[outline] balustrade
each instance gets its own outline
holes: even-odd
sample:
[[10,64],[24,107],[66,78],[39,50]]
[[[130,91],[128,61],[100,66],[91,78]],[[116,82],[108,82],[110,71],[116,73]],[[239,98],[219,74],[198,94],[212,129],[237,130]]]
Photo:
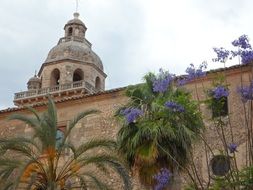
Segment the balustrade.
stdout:
[[26,91],[17,93],[15,93],[14,100],[15,100],[38,96],[41,96],[49,94],[57,93],[62,92],[68,90],[81,89],[83,88],[89,92],[89,93],[96,92],[96,89],[89,83],[85,81],[75,81],[77,82],[63,84],[52,87],[47,88],[43,88],[39,89]]

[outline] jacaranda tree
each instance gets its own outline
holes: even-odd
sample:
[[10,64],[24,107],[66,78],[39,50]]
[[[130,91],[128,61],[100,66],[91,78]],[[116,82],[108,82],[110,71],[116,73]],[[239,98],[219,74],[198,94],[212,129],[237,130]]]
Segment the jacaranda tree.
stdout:
[[162,189],[168,185],[173,178],[173,173],[177,172],[183,169],[189,162],[190,155],[192,150],[193,141],[197,138],[203,126],[201,115],[199,111],[197,103],[191,99],[191,95],[182,88],[175,85],[175,76],[161,69],[158,75],[151,73],[147,74],[144,78],[145,82],[135,86],[131,86],[126,90],[126,94],[130,99],[129,103],[117,111],[116,115],[122,122],[122,126],[119,131],[117,138],[119,145],[120,152],[124,155],[133,171],[137,172],[142,183],[148,187],[153,187],[156,189]]
[[115,142],[111,140],[93,140],[83,143],[77,147],[68,140],[70,134],[80,120],[90,115],[99,112],[94,110],[86,111],[78,115],[70,122],[61,138],[57,135],[57,115],[54,102],[49,97],[48,109],[44,114],[38,114],[33,108],[28,109],[33,113],[33,117],[29,117],[22,115],[12,115],[10,119],[15,120],[19,120],[27,124],[33,131],[32,137],[21,137],[0,139],[0,181],[1,189],[11,190],[15,189],[40,190],[54,190],[81,189],[85,190],[90,189],[97,189],[104,190],[111,189],[107,183],[97,176],[106,176],[110,172],[114,172],[120,176],[124,184],[124,189],[127,190],[131,189],[131,185],[128,171],[124,168],[123,163],[115,154],[117,146]]
[[[243,35],[231,42],[233,49],[226,49],[222,47],[213,49],[217,56],[212,60],[215,62],[220,62],[224,67],[223,72],[219,72],[213,80],[213,86],[202,85],[202,89],[206,92],[206,102],[208,107],[212,113],[212,117],[208,122],[212,121],[213,132],[216,136],[216,143],[221,145],[218,147],[213,147],[211,143],[209,147],[207,136],[209,135],[204,135],[202,140],[205,146],[203,155],[206,155],[206,164],[208,178],[204,179],[198,181],[197,186],[186,187],[185,190],[249,190],[253,189],[253,132],[252,127],[253,89],[252,72],[245,72],[245,67],[251,71],[253,60],[253,49],[248,36],[247,35]],[[227,62],[234,59],[235,57],[241,70],[240,75],[240,81],[235,91],[234,87],[234,80],[232,80],[226,67]],[[243,132],[243,139],[237,138],[238,134],[236,131],[240,128]],[[233,101],[235,101],[236,97],[241,99],[241,103],[239,102],[236,103],[236,110],[233,109],[234,106]],[[197,172],[197,175],[201,177],[203,173]],[[242,157],[237,157],[240,155],[245,155]],[[215,153],[218,148],[219,152]],[[198,94],[197,89],[195,94]],[[238,120],[241,123],[238,125]]]

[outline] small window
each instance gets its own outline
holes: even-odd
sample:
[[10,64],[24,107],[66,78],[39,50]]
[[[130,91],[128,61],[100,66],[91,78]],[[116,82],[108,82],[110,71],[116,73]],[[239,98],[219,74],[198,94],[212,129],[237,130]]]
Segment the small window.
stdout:
[[226,97],[222,97],[222,98],[218,100],[214,99],[214,102],[212,106],[211,105],[212,109],[212,117],[214,118],[223,116],[227,116],[228,114],[228,98]]
[[225,176],[230,170],[230,158],[224,155],[217,155],[213,157],[210,163],[212,173],[214,174],[212,175],[223,177],[221,176]]
[[59,85],[60,77],[60,73],[59,69],[54,69],[51,74],[51,80],[50,78],[51,87],[54,86],[55,86]]
[[101,81],[99,77],[96,77],[95,83],[95,87],[97,90],[101,90]]
[[79,34],[79,29],[77,27],[74,31],[76,32],[74,32],[75,36],[78,36]]
[[73,32],[73,28],[71,26],[68,30],[68,36],[72,36]]
[[63,131],[59,129],[56,131],[56,149],[60,149],[59,148],[63,142],[64,136],[65,136]]

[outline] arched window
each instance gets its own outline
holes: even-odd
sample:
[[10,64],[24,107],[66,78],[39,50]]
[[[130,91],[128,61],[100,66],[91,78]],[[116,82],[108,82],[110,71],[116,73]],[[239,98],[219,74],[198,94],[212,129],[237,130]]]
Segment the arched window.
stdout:
[[95,83],[95,87],[97,90],[101,90],[101,79],[98,77],[96,77]]
[[79,35],[79,29],[77,27],[74,31],[74,35],[77,36]]
[[[214,99],[214,103],[213,104],[215,105],[211,105],[212,113],[212,117],[214,118],[223,116],[227,116],[228,114],[228,99],[227,97],[223,97],[219,99],[218,100]],[[217,106],[218,104],[218,108]]]
[[80,81],[84,79],[84,75],[82,70],[80,69],[76,69],[73,74],[73,82],[75,82]]
[[72,36],[73,32],[73,28],[71,26],[68,30],[68,36]]
[[62,130],[58,129],[56,132],[56,149],[59,149],[60,146],[63,142],[64,136],[64,132]]
[[54,69],[51,74],[50,85],[53,86],[59,85],[60,77],[60,73],[59,69]]

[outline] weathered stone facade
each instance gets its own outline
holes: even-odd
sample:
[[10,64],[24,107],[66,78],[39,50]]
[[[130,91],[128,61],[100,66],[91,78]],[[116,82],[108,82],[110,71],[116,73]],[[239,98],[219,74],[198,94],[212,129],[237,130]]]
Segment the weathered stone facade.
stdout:
[[[83,111],[91,109],[101,110],[101,114],[91,116],[79,123],[74,130],[70,140],[77,145],[88,140],[96,138],[115,138],[120,126],[113,117],[115,111],[121,106],[127,103],[128,99],[124,94],[125,88],[115,89],[104,91],[104,87],[106,75],[103,71],[103,66],[101,61],[97,55],[91,49],[91,45],[84,37],[87,27],[76,17],[65,26],[65,38],[60,40],[59,44],[49,52],[47,60],[41,67],[38,78],[41,82],[41,86],[33,85],[31,91],[25,92],[20,96],[16,96],[15,103],[20,107],[11,108],[0,111],[0,136],[4,137],[29,135],[31,132],[29,128],[23,124],[15,121],[8,121],[7,118],[13,113],[29,114],[23,106],[30,105],[34,107],[38,112],[42,113],[46,108],[46,94],[50,94],[55,100],[57,110],[59,127],[64,127],[74,116]],[[191,82],[187,84],[183,87],[192,93],[193,99],[205,100],[206,96],[205,91],[211,87],[213,79],[220,73],[225,73],[230,93],[228,100],[228,108],[230,117],[223,117],[227,122],[231,122],[234,135],[234,141],[239,145],[238,152],[238,164],[240,168],[244,165],[243,161],[245,156],[245,133],[243,113],[243,105],[240,97],[237,92],[242,80],[242,84],[249,84],[252,77],[252,66],[235,66],[228,68],[208,72],[207,76]],[[206,105],[202,104],[201,107],[206,126],[206,136],[209,146],[213,149],[218,152],[221,146],[221,142],[217,138],[217,134],[213,124],[210,120],[212,116],[211,111],[207,109]],[[207,172],[206,156],[203,150],[203,144],[197,143],[195,147],[195,159],[198,170],[202,176],[202,180],[207,180],[208,177]],[[77,81],[84,81],[91,85],[90,92],[84,85],[77,88],[72,85],[64,90],[63,85],[73,83],[75,71],[79,69],[81,70],[76,77]],[[107,178],[114,188],[118,190],[122,189],[116,179],[112,176],[108,176]],[[136,183],[134,189],[139,190],[144,190],[137,182],[138,180],[135,178]],[[208,152],[208,161],[212,160],[212,154]],[[227,129],[225,134],[230,138],[228,129]],[[49,90],[42,94],[41,89]],[[55,91],[51,91],[51,87],[55,87]],[[29,82],[38,81],[37,79]],[[52,77],[55,77],[53,82]]]
[[[66,126],[69,120],[82,111],[92,109],[97,109],[101,111],[101,114],[92,116],[79,123],[72,135],[71,140],[77,145],[82,142],[84,142],[94,138],[115,138],[120,126],[114,119],[113,116],[116,109],[127,103],[128,99],[124,94],[124,88],[118,89],[110,90],[91,95],[82,95],[78,97],[67,98],[56,101],[57,111],[58,109],[59,126]],[[200,100],[204,100],[206,96],[203,89],[207,89],[211,86],[212,80],[218,73],[226,71],[227,79],[229,85],[230,95],[228,101],[231,124],[232,124],[234,135],[234,140],[239,146],[237,154],[238,154],[238,165],[242,167],[245,156],[245,132],[242,105],[241,99],[237,92],[238,85],[240,85],[241,77],[241,68],[243,72],[242,76],[244,84],[249,83],[249,76],[251,76],[251,66],[244,66],[243,68],[239,67],[232,67],[222,71],[210,72],[206,77],[186,85],[187,90],[191,91],[194,99],[198,98],[194,87],[197,88]],[[16,113],[29,114],[24,108],[20,107],[21,108],[13,108],[0,111],[0,125],[1,137],[10,136],[29,135],[29,131],[27,127],[14,121],[8,121],[7,119],[11,114]],[[211,148],[218,153],[222,143],[217,139],[217,134],[212,123],[208,120],[211,118],[211,113],[204,104],[201,107],[206,124],[206,133],[207,141]],[[208,179],[205,155],[203,150],[203,146],[201,143],[197,143],[195,147],[195,152],[196,164],[200,173],[204,180]],[[46,105],[43,103],[34,104],[34,108],[40,112],[42,112],[46,109]],[[116,182],[112,180],[111,182],[113,186],[117,187]],[[209,154],[209,162],[211,159],[213,155]],[[135,189],[143,189],[136,185]],[[229,120],[226,116],[224,119]],[[229,132],[227,128],[227,136]]]
[[[226,125],[224,128],[226,138],[228,143],[234,142],[234,143],[238,144],[238,151],[235,153],[237,158],[237,165],[239,169],[245,166],[246,150],[245,143],[246,145],[246,128],[244,112],[244,105],[241,98],[240,94],[238,92],[238,88],[242,85],[248,85],[252,79],[252,65],[244,66],[237,66],[239,65],[224,69],[220,69],[213,71],[209,72],[206,77],[193,82],[190,84],[186,85],[186,87],[192,94],[194,99],[197,100],[203,101],[207,99],[206,94],[206,90],[211,89],[213,81],[218,75],[222,74],[226,76],[225,84],[227,84],[229,89],[228,104],[228,115],[223,117],[223,121],[224,121]],[[219,137],[218,130],[220,134],[220,130],[216,128],[212,120],[212,113],[203,102],[201,106],[202,115],[205,122],[205,135],[206,141],[209,147],[213,151],[207,150],[207,156],[204,150],[205,148],[203,143],[197,142],[195,146],[194,154],[196,165],[198,169],[199,174],[203,181],[208,182],[208,170],[211,171],[211,177],[212,179],[211,162],[212,158],[216,155],[220,155],[223,146],[222,142]],[[249,113],[248,106],[246,103],[246,111],[248,115]],[[197,88],[198,95],[195,93]],[[233,134],[233,138],[231,135],[231,130]],[[232,129],[228,126],[231,125]]]

